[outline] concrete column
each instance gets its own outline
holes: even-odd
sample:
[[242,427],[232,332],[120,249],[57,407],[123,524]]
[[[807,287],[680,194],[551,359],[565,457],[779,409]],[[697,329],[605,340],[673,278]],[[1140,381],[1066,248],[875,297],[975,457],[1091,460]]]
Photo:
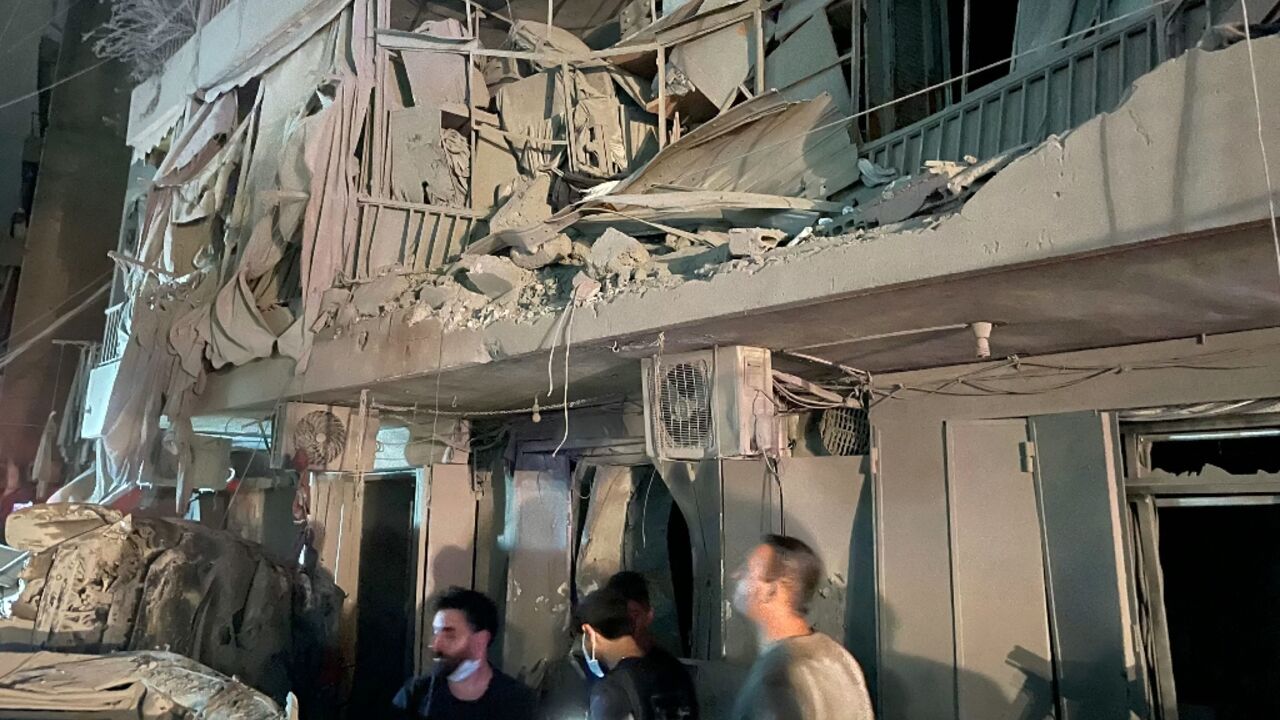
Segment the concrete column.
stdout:
[[[129,161],[125,137],[131,86],[126,68],[116,61],[101,65],[85,36],[110,16],[110,3],[77,3],[68,12],[57,77],[67,81],[52,90],[50,118],[27,242],[27,252],[18,290],[10,348],[30,338],[110,278],[111,262],[105,254],[116,247]],[[49,411],[62,408],[76,365],[71,354],[58,363],[59,348],[52,345],[49,337],[4,369],[0,392],[0,457],[27,466],[33,459]],[[99,340],[103,329],[105,302],[89,308],[53,334],[55,338]]]

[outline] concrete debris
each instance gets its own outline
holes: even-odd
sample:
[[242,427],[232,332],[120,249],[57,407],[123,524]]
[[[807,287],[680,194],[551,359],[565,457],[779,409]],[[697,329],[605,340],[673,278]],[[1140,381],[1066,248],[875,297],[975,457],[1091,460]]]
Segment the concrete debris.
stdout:
[[584,304],[593,299],[602,291],[602,284],[583,272],[579,272],[573,279],[572,283],[573,291],[572,295],[574,303],[580,305]]
[[459,261],[459,266],[465,270],[466,280],[478,291],[491,299],[503,298],[533,282],[534,277],[532,273],[515,265],[509,258],[485,255],[483,256],[468,256]]
[[414,283],[411,276],[390,274],[356,286],[351,295],[351,302],[359,314],[363,316],[378,315],[382,309],[396,301],[413,287]]
[[727,233],[727,243],[730,256],[739,257],[758,256],[776,248],[786,237],[785,233],[777,230],[762,228],[732,228]]
[[166,648],[240,679],[282,701],[286,692],[302,690],[296,679],[316,676],[318,668],[311,665],[334,638],[341,593],[331,581],[274,563],[256,546],[225,532],[178,520],[128,516],[45,549],[27,568],[22,603],[35,608],[33,642],[39,647],[67,652],[93,652]]
[[650,254],[643,244],[634,238],[611,227],[594,242],[587,258],[587,273],[599,281],[617,275],[630,276],[634,269],[646,265],[650,260]]
[[[818,234],[829,236],[843,234],[857,228],[890,226],[926,214],[936,215],[955,210],[989,178],[1026,152],[1030,146],[1022,146],[980,162],[968,156],[963,162],[935,161],[926,162],[920,173],[899,178],[888,184],[878,195],[833,217],[823,218],[815,229]],[[876,179],[883,178],[887,173],[876,170]]]
[[[547,174],[540,173],[532,177],[522,177],[518,179],[509,196],[489,221],[490,234],[495,234],[503,231],[523,228],[547,221],[552,217],[552,209],[548,201],[551,185],[551,177]],[[524,247],[525,251],[533,251],[537,247]]]
[[571,238],[566,234],[561,233],[554,238],[541,244],[537,249],[531,252],[518,248],[512,248],[510,255],[511,261],[520,268],[535,270],[552,264],[565,263],[573,253],[574,244]]
[[120,512],[97,505],[87,504],[58,503],[54,504],[38,504],[15,511],[6,518],[4,528],[6,541],[15,548],[33,553],[39,553],[67,540],[119,521],[123,516]]
[[175,653],[158,651],[138,651],[101,656],[45,652],[0,652],[0,717],[126,717],[153,720],[285,720],[287,716],[275,701],[238,680]]

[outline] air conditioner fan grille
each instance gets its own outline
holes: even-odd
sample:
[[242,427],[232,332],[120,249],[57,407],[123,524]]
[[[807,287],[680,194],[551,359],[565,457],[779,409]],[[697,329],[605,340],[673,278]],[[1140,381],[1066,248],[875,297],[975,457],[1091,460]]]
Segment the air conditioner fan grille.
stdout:
[[866,455],[870,448],[870,427],[866,410],[861,408],[840,407],[823,411],[820,421],[819,432],[823,445],[830,454],[838,456]]
[[676,363],[663,371],[658,395],[660,424],[672,449],[701,449],[711,446],[712,422],[709,369],[705,361]]

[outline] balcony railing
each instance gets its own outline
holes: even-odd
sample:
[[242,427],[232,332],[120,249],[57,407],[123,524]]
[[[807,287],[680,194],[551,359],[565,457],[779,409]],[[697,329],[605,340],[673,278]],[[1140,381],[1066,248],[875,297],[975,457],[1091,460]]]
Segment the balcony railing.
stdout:
[[[199,0],[199,7],[196,17],[196,27],[197,31],[209,23],[212,18],[227,8],[235,0]],[[172,40],[162,47],[158,54],[162,57],[168,59],[177,54],[190,37],[180,37]]]
[[1046,64],[1024,69],[967,95],[953,106],[865,145],[860,154],[881,166],[895,169],[901,174],[913,174],[928,160],[960,160],[967,156],[988,158],[1023,145],[1038,143],[1077,127],[1094,116],[1116,109],[1134,81],[1163,61],[1182,53],[1206,29],[1209,19],[1205,2],[1182,3],[1176,17],[1167,17],[1158,8],[1087,38],[1072,42]]
[[96,365],[104,365],[118,360],[123,354],[128,338],[128,329],[125,324],[128,302],[123,302],[107,308],[105,312],[105,323],[103,339],[98,355]]
[[354,255],[347,260],[346,275],[355,279],[366,279],[389,267],[395,266],[412,271],[423,271],[438,268],[463,250],[471,236],[478,214],[466,208],[450,208],[406,202],[362,197],[358,200],[360,227]]

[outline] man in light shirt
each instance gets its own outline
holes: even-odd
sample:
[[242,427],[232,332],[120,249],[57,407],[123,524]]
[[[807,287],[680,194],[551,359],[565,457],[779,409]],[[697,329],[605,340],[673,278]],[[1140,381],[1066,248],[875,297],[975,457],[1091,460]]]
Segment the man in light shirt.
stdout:
[[768,534],[749,556],[744,566],[735,573],[734,608],[755,625],[762,649],[740,693],[732,713],[733,720],[874,720],[863,671],[849,652],[828,636],[814,630],[807,620],[808,606],[824,573],[820,559],[808,545],[794,538]]

